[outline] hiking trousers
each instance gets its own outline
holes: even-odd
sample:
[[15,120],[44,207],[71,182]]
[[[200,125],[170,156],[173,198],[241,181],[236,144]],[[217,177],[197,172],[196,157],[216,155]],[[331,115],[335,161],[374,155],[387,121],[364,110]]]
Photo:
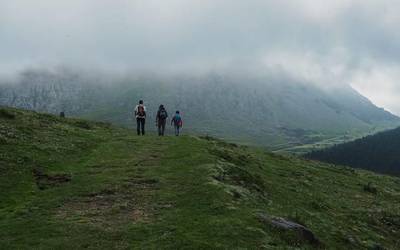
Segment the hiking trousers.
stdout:
[[166,123],[166,119],[162,119],[158,120],[158,135],[160,136],[164,136],[165,129]]
[[141,135],[140,134],[144,135],[145,133],[145,118],[136,118],[137,122],[137,135]]
[[175,130],[175,135],[178,136],[179,136],[180,132],[180,129],[181,127],[177,125],[174,126]]

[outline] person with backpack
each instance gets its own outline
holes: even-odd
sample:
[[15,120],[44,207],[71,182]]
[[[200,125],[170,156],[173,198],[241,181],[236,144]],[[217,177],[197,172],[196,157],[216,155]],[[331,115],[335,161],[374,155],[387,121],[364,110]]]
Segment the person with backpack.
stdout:
[[180,130],[181,129],[183,124],[182,119],[180,115],[180,111],[176,111],[176,112],[172,120],[171,121],[171,126],[173,123],[175,130],[175,135],[178,136],[179,136]]
[[162,105],[160,105],[156,117],[156,125],[158,128],[158,135],[160,136],[164,136],[165,127],[167,118],[168,118],[168,114],[164,106]]
[[146,112],[146,108],[143,103],[143,100],[140,100],[138,106],[137,104],[134,111],[137,123],[137,134],[140,135],[140,134],[144,135],[145,133],[145,126]]

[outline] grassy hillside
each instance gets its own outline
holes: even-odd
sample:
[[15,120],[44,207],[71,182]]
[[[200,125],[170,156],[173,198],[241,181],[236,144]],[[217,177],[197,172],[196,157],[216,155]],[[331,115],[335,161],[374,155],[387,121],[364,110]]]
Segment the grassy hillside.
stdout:
[[[130,131],[105,124],[72,119],[63,119],[49,115],[3,108],[0,113],[0,249],[7,249],[174,249],[185,248],[200,249],[306,249],[320,248],[333,249],[398,249],[400,245],[400,179],[347,168],[335,167],[301,159],[284,157],[259,150],[227,143],[207,137],[202,138],[191,136],[158,138],[154,136],[137,137]],[[278,217],[305,225],[317,239],[309,240],[309,234],[302,235],[291,230],[280,229],[272,223]]]
[[362,138],[346,143],[336,145],[332,147],[316,151],[306,154],[306,158],[314,159],[335,164],[339,164],[346,165],[357,168],[361,168],[381,173],[392,174],[400,177],[400,128],[395,129],[382,132]]

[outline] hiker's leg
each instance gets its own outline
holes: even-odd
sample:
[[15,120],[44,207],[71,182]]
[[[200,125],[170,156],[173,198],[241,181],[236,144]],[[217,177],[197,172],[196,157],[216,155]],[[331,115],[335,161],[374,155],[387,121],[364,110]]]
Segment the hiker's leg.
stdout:
[[142,136],[143,135],[145,135],[145,118],[140,119],[142,120],[141,123]]
[[174,128],[175,128],[175,135],[178,136],[179,132],[179,128],[176,124]]
[[158,129],[158,135],[161,136],[162,134],[162,125],[160,121],[159,120],[157,125]]
[[163,120],[161,123],[161,135],[164,136],[166,123],[166,120]]
[[137,135],[140,135],[140,130],[141,122],[139,118],[136,118],[137,124]]
[[180,132],[180,126],[177,126],[177,136],[179,136]]

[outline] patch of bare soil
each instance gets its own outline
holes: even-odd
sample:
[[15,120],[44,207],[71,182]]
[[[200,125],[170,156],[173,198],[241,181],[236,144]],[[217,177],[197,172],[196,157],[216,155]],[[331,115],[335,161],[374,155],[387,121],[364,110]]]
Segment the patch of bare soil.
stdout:
[[149,222],[154,214],[153,207],[149,203],[150,197],[156,188],[157,180],[153,179],[132,179],[124,181],[121,185],[106,189],[99,192],[89,194],[76,200],[72,200],[67,202],[57,211],[56,216],[62,219],[72,220],[83,223],[89,223],[106,228],[132,223],[145,222]]
[[36,184],[40,190],[42,190],[56,186],[66,183],[71,181],[71,176],[67,174],[58,174],[50,175],[46,174],[39,168],[34,168],[32,172],[36,182]]

